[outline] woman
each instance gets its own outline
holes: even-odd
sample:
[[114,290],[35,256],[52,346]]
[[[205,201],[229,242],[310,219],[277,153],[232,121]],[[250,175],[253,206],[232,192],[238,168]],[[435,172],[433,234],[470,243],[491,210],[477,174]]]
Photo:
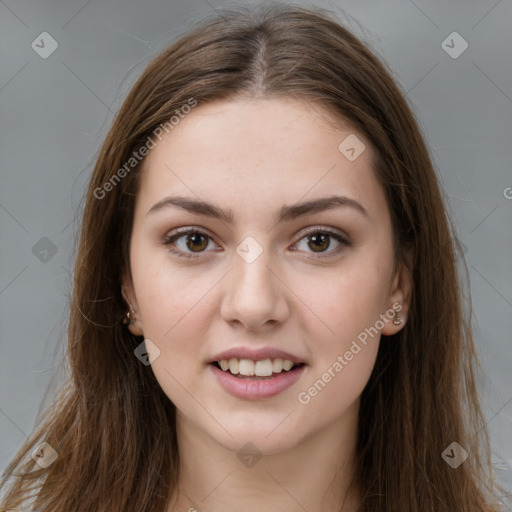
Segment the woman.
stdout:
[[226,10],[199,25],[152,61],[127,97],[101,149],[88,190],[76,265],[68,349],[71,374],[68,384],[5,473],[14,479],[1,510],[18,507],[34,489],[37,511],[211,511],[302,510],[439,512],[460,510],[478,512],[499,510],[491,473],[485,425],[475,389],[473,339],[463,312],[451,227],[433,167],[415,119],[387,70],[361,42],[325,13],[296,7],[274,6],[254,10]]

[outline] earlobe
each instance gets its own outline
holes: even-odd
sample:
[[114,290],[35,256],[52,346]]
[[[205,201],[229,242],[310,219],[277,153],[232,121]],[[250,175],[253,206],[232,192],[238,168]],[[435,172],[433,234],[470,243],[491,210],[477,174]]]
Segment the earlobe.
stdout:
[[141,327],[140,326],[140,322],[138,321],[134,321],[134,323],[128,325],[128,328],[131,333],[136,336],[143,336],[143,332]]
[[138,310],[138,306],[136,301],[132,283],[130,281],[124,274],[121,278],[122,285],[121,286],[121,291],[126,307],[126,311],[123,317],[123,322],[128,328],[131,333],[137,336],[143,336],[142,324]]
[[402,305],[399,301],[395,301],[392,308],[389,308],[383,316],[386,318],[381,333],[387,336],[394,335],[403,328],[406,322],[406,317],[401,313],[402,309]]
[[412,288],[412,276],[408,266],[402,260],[394,277],[391,289],[390,298],[390,305],[388,310],[393,317],[387,322],[382,330],[382,334],[387,335],[391,335],[395,334],[403,328],[407,320],[410,305]]

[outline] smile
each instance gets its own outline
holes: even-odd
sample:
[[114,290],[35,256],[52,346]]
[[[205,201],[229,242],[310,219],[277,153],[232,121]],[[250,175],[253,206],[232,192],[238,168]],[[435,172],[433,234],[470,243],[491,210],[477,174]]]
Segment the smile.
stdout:
[[295,363],[290,360],[280,358],[259,360],[231,358],[212,362],[209,367],[223,389],[235,397],[246,399],[263,399],[276,396],[295,383],[301,376],[306,366],[304,363]]
[[295,365],[294,361],[280,358],[273,359],[268,358],[263,360],[254,361],[250,359],[244,359],[232,358],[228,360],[224,359],[216,362],[221,369],[234,375],[247,376],[266,377],[286,371],[290,371]]

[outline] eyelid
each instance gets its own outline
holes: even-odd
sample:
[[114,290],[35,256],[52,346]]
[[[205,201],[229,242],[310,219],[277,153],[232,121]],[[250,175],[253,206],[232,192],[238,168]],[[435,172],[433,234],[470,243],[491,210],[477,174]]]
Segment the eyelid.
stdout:
[[188,234],[200,234],[211,240],[212,242],[216,243],[214,237],[209,234],[205,229],[192,226],[183,227],[177,228],[165,235],[162,242],[165,247],[173,254],[179,257],[183,257],[187,259],[193,259],[201,257],[205,254],[210,251],[201,252],[197,253],[189,253],[178,250],[171,247],[174,241]]
[[300,236],[299,241],[305,236],[309,236],[313,235],[317,233],[327,233],[341,238],[347,245],[351,244],[349,237],[346,233],[339,229],[327,226],[320,225],[316,224],[302,229],[296,236]]
[[[297,235],[299,239],[293,244],[295,245],[308,236],[313,236],[317,234],[327,234],[334,238],[341,246],[323,253],[317,253],[311,252],[313,259],[318,259],[327,258],[339,253],[339,250],[345,247],[350,247],[353,245],[348,236],[342,231],[331,227],[319,225],[304,227]],[[205,229],[193,226],[179,227],[164,236],[163,243],[169,250],[172,253],[179,257],[184,257],[188,259],[194,259],[202,257],[210,251],[206,251],[195,253],[190,253],[170,248],[174,241],[188,234],[201,234],[215,243],[215,238],[208,233]],[[294,252],[298,249],[292,249]]]

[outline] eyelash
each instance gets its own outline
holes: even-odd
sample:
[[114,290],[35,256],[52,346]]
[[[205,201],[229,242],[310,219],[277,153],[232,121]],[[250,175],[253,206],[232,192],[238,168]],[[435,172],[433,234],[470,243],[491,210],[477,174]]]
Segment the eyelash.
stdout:
[[[171,248],[175,241],[187,235],[194,234],[199,234],[213,241],[213,239],[206,233],[200,229],[190,228],[178,228],[174,234],[171,234],[164,238],[163,244],[167,247],[170,252],[178,257],[189,259],[200,257],[203,251],[198,253],[185,253],[182,251]],[[322,255],[316,255],[311,257],[314,259],[322,259],[332,256],[332,253],[338,253],[340,248],[353,246],[351,245],[353,244],[336,231],[330,228],[320,228],[318,227],[306,233],[299,240],[299,242],[305,238],[321,234],[328,234],[342,245],[334,250],[326,253],[316,253],[319,254],[327,254],[326,256]]]

